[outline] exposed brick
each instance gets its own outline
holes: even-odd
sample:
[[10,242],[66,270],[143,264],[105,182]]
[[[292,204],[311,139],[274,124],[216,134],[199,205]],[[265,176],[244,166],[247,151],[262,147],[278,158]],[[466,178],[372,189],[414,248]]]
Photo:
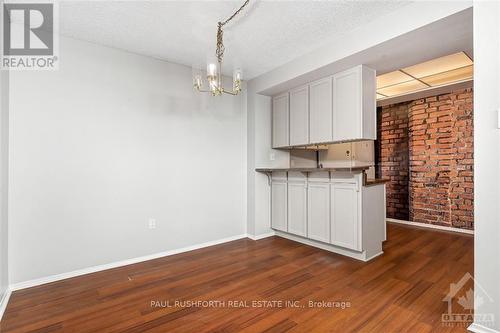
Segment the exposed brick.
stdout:
[[[380,142],[378,154],[379,158],[378,164],[381,170],[381,177],[386,178],[390,180],[386,187],[387,198],[386,203],[387,207],[386,212],[388,217],[393,218],[407,220],[409,219],[409,201],[408,182],[409,178],[408,133],[408,103],[400,104],[383,107],[381,115],[384,121],[378,121],[378,137]],[[423,119],[428,116],[424,113],[426,105],[423,99],[415,102],[421,104]],[[394,134],[398,130],[398,141],[394,140]]]
[[381,176],[391,180],[387,185],[387,217],[469,229],[473,229],[473,93],[471,88],[445,94],[383,107],[378,124],[378,134],[380,142],[378,149],[379,164],[381,168]]

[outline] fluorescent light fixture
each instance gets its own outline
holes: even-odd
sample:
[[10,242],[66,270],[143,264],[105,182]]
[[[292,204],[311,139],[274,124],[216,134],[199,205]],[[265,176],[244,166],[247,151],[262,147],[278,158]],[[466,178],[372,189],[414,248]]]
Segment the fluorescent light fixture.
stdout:
[[463,52],[458,52],[460,53],[453,54],[435,59],[415,65],[408,67],[402,70],[412,76],[417,78],[421,78],[453,70],[455,69],[472,65],[472,60]]
[[468,81],[473,79],[473,62],[463,51],[453,54],[438,58],[378,76],[377,79],[377,99],[381,99],[389,97],[402,95],[419,91],[438,86],[446,85],[458,82]]
[[410,76],[400,71],[396,71],[384,74],[377,77],[377,88],[380,88],[389,86],[397,84],[404,82],[413,80],[414,79]]
[[378,93],[383,95],[388,96],[400,95],[404,93],[417,91],[423,89],[427,88],[428,86],[421,82],[417,80],[413,79],[413,80],[393,85],[382,88],[377,90]]
[[421,78],[422,81],[431,86],[447,84],[447,83],[461,81],[473,78],[473,64],[465,67],[455,69],[440,73]]

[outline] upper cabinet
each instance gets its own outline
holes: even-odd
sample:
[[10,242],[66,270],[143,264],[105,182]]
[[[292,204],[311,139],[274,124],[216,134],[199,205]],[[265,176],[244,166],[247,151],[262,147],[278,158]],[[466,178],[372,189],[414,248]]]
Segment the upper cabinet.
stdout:
[[311,83],[309,87],[309,97],[310,101],[309,108],[309,135],[311,143],[317,143],[330,142],[333,140],[332,131],[332,77],[327,78]]
[[285,148],[302,145],[361,140],[376,140],[376,71],[363,65],[361,65],[300,87],[273,98],[273,148]]
[[372,140],[376,140],[376,74],[374,70],[362,65],[361,65],[333,75],[333,141]]
[[290,107],[289,105],[290,113],[290,146],[294,146],[305,145],[309,143],[309,88],[307,85],[290,91]]
[[272,144],[273,148],[289,147],[289,99],[288,92],[284,94],[280,95],[273,98],[272,123]]

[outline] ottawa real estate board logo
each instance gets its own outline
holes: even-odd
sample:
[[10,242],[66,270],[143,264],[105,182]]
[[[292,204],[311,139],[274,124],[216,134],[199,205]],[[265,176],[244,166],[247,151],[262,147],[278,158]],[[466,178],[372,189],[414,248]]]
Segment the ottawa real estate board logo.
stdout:
[[23,1],[5,1],[2,5],[2,36],[1,69],[16,70],[53,70],[58,69],[58,12],[57,3],[48,1],[38,2],[24,2]]

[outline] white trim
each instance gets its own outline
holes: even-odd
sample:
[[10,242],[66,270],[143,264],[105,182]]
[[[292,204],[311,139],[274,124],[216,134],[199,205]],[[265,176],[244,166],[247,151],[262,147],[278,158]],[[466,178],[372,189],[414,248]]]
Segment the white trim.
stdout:
[[41,285],[61,280],[96,272],[119,267],[133,264],[150,260],[181,253],[203,248],[228,242],[244,238],[247,238],[248,234],[242,234],[221,239],[198,244],[190,246],[144,256],[123,260],[101,265],[86,268],[36,279],[15,283],[10,285],[10,290],[14,291]]
[[425,228],[441,230],[445,231],[463,233],[473,235],[475,231],[471,230],[445,226],[429,224],[424,223],[401,220],[390,218],[386,218],[386,221],[389,222],[408,225]]
[[258,235],[254,235],[248,234],[247,237],[253,240],[258,240],[266,238],[273,236],[275,236],[275,232],[273,231],[270,232]]
[[5,311],[11,295],[12,290],[8,287],[7,287],[2,298],[0,302],[0,320],[1,320]]
[[476,323],[472,323],[467,329],[469,331],[477,333],[500,333],[499,331],[482,325]]
[[381,252],[377,253],[370,257],[368,257],[364,260],[363,261],[367,262],[375,258],[384,254],[384,253],[382,250]]

